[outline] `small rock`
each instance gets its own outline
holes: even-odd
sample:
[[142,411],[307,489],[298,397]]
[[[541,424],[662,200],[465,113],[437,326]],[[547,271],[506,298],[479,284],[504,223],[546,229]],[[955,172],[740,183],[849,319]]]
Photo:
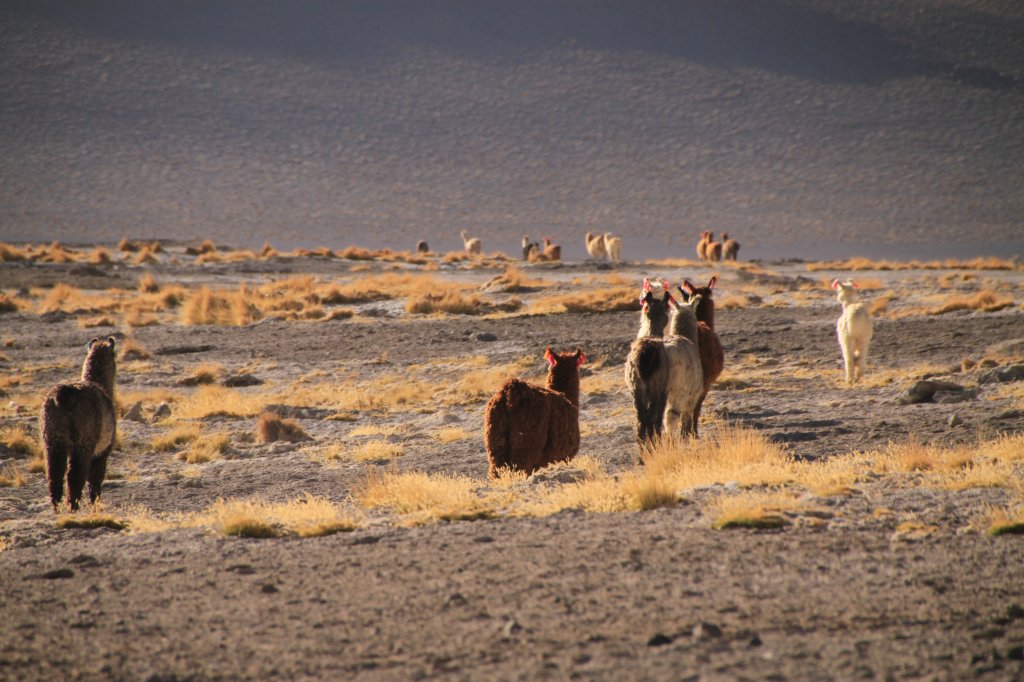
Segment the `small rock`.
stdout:
[[647,646],[652,647],[656,647],[670,644],[674,641],[672,638],[661,633],[656,633],[647,641]]
[[458,415],[454,413],[445,413],[441,418],[442,422],[447,423],[461,423],[464,419]]
[[701,622],[694,626],[692,630],[692,636],[695,641],[702,641],[715,638],[718,638],[722,636],[722,631],[720,627],[712,623],[706,622]]
[[981,374],[978,378],[978,384],[1001,383],[1014,382],[1024,379],[1024,364],[1015,364],[1001,367],[997,367]]
[[942,404],[948,404],[964,402],[975,399],[978,393],[977,390],[945,391],[935,391],[933,397],[933,401]]
[[154,413],[151,421],[154,423],[171,416],[171,410],[169,405],[165,402],[162,402],[156,409]]
[[950,392],[955,392],[964,391],[963,387],[952,382],[933,380],[923,380],[917,382],[912,386],[905,390],[896,400],[901,404],[915,404],[927,402],[931,402],[934,396],[937,391]]
[[41,575],[45,579],[64,579],[74,577],[74,571],[68,568],[61,568],[45,572]]
[[141,401],[136,401],[128,410],[123,417],[124,420],[139,422],[145,422],[144,418],[142,414],[142,405]]
[[752,647],[757,647],[762,646],[763,643],[760,637],[756,633],[748,640],[748,646],[754,648]]
[[460,593],[453,593],[446,598],[444,605],[445,608],[458,607],[466,606],[468,603],[465,597]]
[[1010,660],[1024,661],[1024,646],[1018,645],[1008,650],[1006,657]]
[[509,619],[504,625],[502,630],[504,637],[510,637],[515,634],[521,631],[522,627],[513,619]]
[[267,583],[269,584],[264,584],[261,588],[261,592],[267,594],[274,594],[279,592],[279,589],[275,585]]
[[245,374],[234,375],[227,378],[223,381],[223,385],[227,387],[245,387],[261,385],[265,382],[252,374],[244,373]]
[[490,342],[497,341],[498,337],[494,333],[488,332],[481,332],[476,335],[475,340],[482,342]]
[[948,427],[953,428],[963,423],[961,418],[956,414],[951,414],[947,422]]

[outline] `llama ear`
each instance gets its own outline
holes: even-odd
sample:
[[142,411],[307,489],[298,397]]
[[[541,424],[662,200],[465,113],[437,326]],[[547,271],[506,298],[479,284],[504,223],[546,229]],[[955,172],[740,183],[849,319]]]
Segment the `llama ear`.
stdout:
[[642,288],[642,292],[649,292],[651,289],[650,281],[649,278],[645,277],[643,283]]
[[95,344],[99,342],[99,338],[94,338],[89,341],[87,345],[87,349],[91,349],[93,348]]
[[549,346],[545,352],[544,358],[548,361],[550,366],[554,366],[556,363],[556,359]]
[[848,283],[852,285],[855,288],[859,288],[859,285],[851,280],[848,280]]
[[715,286],[717,282],[717,276],[712,276],[710,280],[709,281],[707,288],[712,290]]
[[111,350],[114,350],[116,342],[115,337],[111,336],[106,339],[110,346]]
[[681,290],[685,290],[686,294],[692,295],[694,291],[694,287],[692,283],[688,280],[684,280],[680,288]]
[[840,283],[838,279],[834,279],[831,284],[831,288],[835,289],[839,289]]
[[670,285],[668,281],[667,280],[663,282],[663,287],[664,291],[668,292],[670,289]]
[[585,354],[581,349],[577,348],[576,353],[576,366],[578,367],[582,365],[587,359]]

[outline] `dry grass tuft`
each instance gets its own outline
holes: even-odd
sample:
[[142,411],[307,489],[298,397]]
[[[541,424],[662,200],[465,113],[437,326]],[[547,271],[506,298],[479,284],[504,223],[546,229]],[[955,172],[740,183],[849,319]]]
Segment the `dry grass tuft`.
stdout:
[[634,286],[615,286],[592,290],[581,293],[559,294],[540,297],[528,305],[528,312],[532,314],[556,314],[560,313],[597,312],[638,311],[639,307],[637,296],[638,288]]
[[15,463],[7,463],[0,471],[0,487],[22,487],[29,481],[19,466]]
[[263,317],[263,312],[254,302],[254,298],[250,289],[243,284],[237,291],[215,291],[205,286],[186,297],[181,307],[180,320],[183,325],[207,325],[244,326],[257,321]]
[[380,461],[386,461],[404,454],[404,448],[401,444],[388,442],[387,440],[374,439],[363,444],[360,447],[353,451],[352,456],[354,460],[359,462]]
[[984,312],[994,312],[1015,305],[1012,296],[1001,296],[992,290],[986,289],[972,295],[956,296],[950,296],[944,303],[926,310],[927,315],[937,315],[960,310],[978,310]]
[[499,306],[495,305],[484,300],[475,294],[465,295],[455,290],[448,289],[440,293],[420,293],[410,298],[407,302],[405,308],[408,313],[415,314],[447,313],[452,314],[481,315],[497,310],[513,311],[519,308],[523,304],[515,299]]
[[138,290],[144,293],[155,293],[160,290],[160,286],[156,281],[152,274],[147,272],[143,274],[139,281]]
[[273,412],[264,412],[259,417],[257,424],[257,436],[260,442],[267,443],[281,441],[293,443],[313,440],[302,428],[297,422],[291,419],[283,419],[277,414]]
[[220,458],[223,453],[227,451],[230,441],[230,436],[226,433],[216,433],[198,437],[192,441],[188,449],[178,453],[177,458],[190,464],[206,463]]
[[989,507],[985,511],[985,530],[990,536],[1013,535],[1024,535],[1024,504],[1018,502],[1002,508]]
[[450,427],[443,427],[432,436],[438,441],[443,444],[449,444],[458,441],[467,439],[471,437],[470,433],[459,427],[448,426]]
[[783,527],[789,523],[784,514],[806,507],[806,503],[790,493],[779,491],[772,492],[757,492],[738,495],[723,495],[713,500],[708,506],[708,510],[712,517],[712,527],[719,529],[749,528],[754,529],[771,529]]
[[224,369],[221,365],[213,363],[204,363],[193,369],[192,373],[181,379],[176,383],[182,386],[197,386],[214,384],[219,382],[224,373]]
[[972,270],[1014,270],[1019,267],[1015,259],[1003,259],[995,257],[976,258],[964,260],[952,259],[925,261],[904,261],[874,260],[862,257],[855,257],[849,259],[807,263],[807,271],[838,270],[850,271],[871,270],[886,271],[919,270],[957,269]]
[[57,527],[63,529],[82,529],[109,528],[115,530],[123,530],[127,525],[124,519],[96,510],[87,513],[73,514],[66,514],[59,516],[56,522]]
[[147,360],[152,358],[152,353],[140,343],[133,339],[125,339],[120,345],[122,361]]
[[21,426],[12,426],[0,431],[0,440],[6,447],[10,451],[25,457],[42,459],[43,455],[42,449],[37,439],[32,436]]
[[201,435],[201,431],[199,427],[192,425],[176,427],[168,433],[155,436],[151,439],[151,447],[158,452],[172,452],[177,450],[182,446],[197,440]]
[[391,471],[381,472],[371,471],[363,483],[352,492],[357,503],[368,509],[381,508],[403,516],[412,524],[418,524],[441,520],[447,521],[492,518],[494,511],[483,498],[476,494],[475,489],[480,483],[468,477],[445,474],[430,474],[419,472],[399,473]]

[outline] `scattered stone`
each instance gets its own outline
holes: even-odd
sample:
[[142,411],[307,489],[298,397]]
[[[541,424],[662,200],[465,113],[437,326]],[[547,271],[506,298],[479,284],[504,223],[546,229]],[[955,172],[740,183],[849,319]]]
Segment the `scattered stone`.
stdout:
[[144,422],[145,420],[142,413],[142,405],[141,401],[136,401],[127,411],[122,418],[125,420],[139,422]]
[[503,635],[506,637],[510,637],[522,630],[522,627],[513,619],[509,619],[504,625],[502,629]]
[[226,570],[230,572],[234,572],[240,575],[250,575],[256,573],[256,571],[251,565],[245,564],[235,564],[227,567]]
[[151,421],[154,423],[171,416],[171,410],[169,405],[165,402],[163,402],[156,408]]
[[490,342],[497,341],[498,337],[494,333],[488,332],[481,332],[476,335],[476,340],[482,342]]
[[247,387],[252,386],[261,385],[265,382],[251,374],[246,373],[244,374],[234,375],[227,378],[223,381],[223,385],[227,387]]
[[978,383],[982,385],[992,383],[1006,383],[1024,380],[1024,363],[993,368],[981,374],[978,379]]
[[42,574],[42,578],[47,579],[66,579],[74,576],[74,571],[68,568],[62,568],[49,571]]
[[161,348],[155,351],[155,355],[172,355],[198,353],[207,352],[215,349],[215,345],[206,344],[201,345],[195,345],[173,346]]
[[445,608],[466,606],[468,602],[464,596],[460,593],[452,593],[445,601],[444,606]]
[[1014,620],[1024,619],[1024,607],[1018,604],[1013,604],[1008,607],[1007,612],[1007,617]]
[[692,630],[692,636],[695,641],[704,641],[710,639],[722,637],[722,631],[720,627],[712,623],[706,622],[701,622],[694,626]]
[[940,390],[935,392],[933,396],[933,401],[940,404],[950,404],[964,402],[976,399],[978,394],[978,389],[966,389],[958,391],[946,391]]
[[964,391],[964,387],[958,384],[952,382],[936,380],[924,380],[917,382],[912,386],[907,389],[897,398],[897,402],[901,404],[915,404],[927,402],[932,402],[937,390],[948,393]]
[[261,588],[261,592],[265,594],[274,594],[279,592],[279,589],[275,585],[267,583],[269,584],[264,584]]
[[647,641],[647,646],[651,647],[655,647],[667,645],[673,643],[673,638],[670,637],[661,633],[656,633]]
[[956,414],[951,414],[947,422],[948,428],[953,428],[962,424],[962,419]]
[[443,423],[461,423],[464,419],[458,415],[454,413],[445,413],[441,418]]
[[70,559],[69,563],[81,566],[82,567],[97,567],[101,565],[98,559],[94,556],[86,554],[80,554]]
[[1009,660],[1024,661],[1024,646],[1019,645],[1009,649],[1006,656]]
[[754,633],[748,641],[748,646],[752,648],[762,646],[763,642],[760,637]]
[[293,406],[278,404],[269,404],[264,409],[265,412],[272,412],[283,418],[317,420],[322,420],[334,413],[332,410],[319,408],[299,406]]

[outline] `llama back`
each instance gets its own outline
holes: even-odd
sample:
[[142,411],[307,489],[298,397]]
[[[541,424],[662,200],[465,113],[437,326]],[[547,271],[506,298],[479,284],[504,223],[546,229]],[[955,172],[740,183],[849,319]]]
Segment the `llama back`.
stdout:
[[90,382],[72,382],[57,385],[49,391],[44,399],[41,415],[40,430],[45,447],[59,443],[81,445],[92,447],[94,451],[104,450],[112,444],[115,436],[116,424],[113,402],[104,390]]
[[[519,379],[514,378],[508,380],[490,400],[485,411],[484,439],[489,461],[489,476],[494,479],[498,470],[504,468],[524,469],[528,473],[558,460],[568,460],[577,454],[579,446],[578,410],[565,396],[557,391],[531,385]],[[556,423],[559,428],[549,428]]]

